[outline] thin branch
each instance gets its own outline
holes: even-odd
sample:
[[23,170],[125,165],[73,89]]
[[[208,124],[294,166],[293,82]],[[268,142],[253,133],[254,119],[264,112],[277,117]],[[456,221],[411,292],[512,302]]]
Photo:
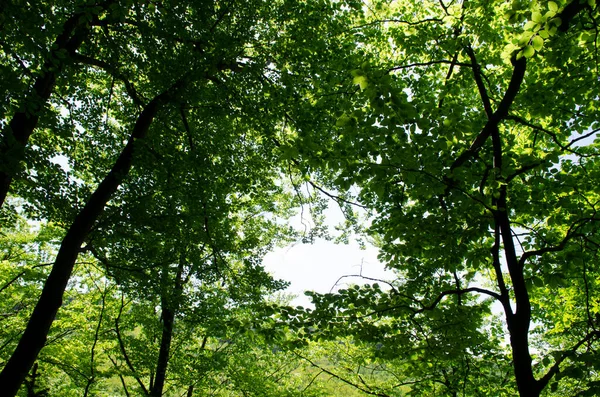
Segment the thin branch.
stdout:
[[578,156],[585,157],[589,157],[590,155],[580,153],[575,150],[570,148],[572,145],[581,140],[587,138],[596,134],[600,131],[600,129],[596,129],[574,139],[565,145],[560,142],[558,138],[556,133],[553,132],[538,125],[532,123],[519,116],[513,115],[508,115],[506,119],[528,127],[534,130],[542,132],[551,137],[552,140],[561,150],[569,152]]
[[438,64],[448,64],[454,66],[458,66],[469,67],[473,66],[471,64],[458,62],[454,62],[454,60],[436,60],[432,61],[415,63],[393,67],[387,70],[388,73],[399,70],[416,67],[421,67],[430,66]]
[[596,330],[587,335],[573,346],[572,348],[566,351],[556,360],[554,364],[542,378],[538,382],[538,387],[541,391],[545,387],[555,374],[556,375],[559,371],[559,367],[562,362],[567,358],[575,354],[578,348],[584,344],[596,338],[600,338],[600,331]]
[[389,23],[405,24],[410,26],[414,26],[426,23],[435,22],[435,23],[440,23],[444,21],[440,18],[429,18],[422,20],[416,21],[412,21],[396,19],[390,18],[392,19],[384,19],[376,20],[363,24],[351,27],[350,30],[355,30],[374,25]]
[[119,327],[120,318],[124,307],[124,295],[122,295],[121,300],[121,305],[118,314],[117,318],[115,320],[115,331],[119,344],[120,349],[123,356],[127,365],[133,376],[136,380],[142,389],[145,395],[148,396],[149,392],[135,370],[134,366],[130,360],[125,348],[125,345],[122,339]]
[[50,266],[54,264],[52,263],[43,263],[45,264],[41,264],[35,265],[30,268],[26,270],[22,271],[14,277],[3,286],[0,289],[0,293],[3,291],[16,281],[26,273],[31,270],[40,267]]
[[523,267],[527,259],[534,256],[541,256],[547,253],[552,252],[558,252],[564,249],[566,245],[572,238],[580,236],[581,235],[575,232],[581,227],[581,225],[591,221],[600,221],[600,219],[593,217],[589,218],[583,218],[578,220],[571,225],[565,236],[559,244],[530,251],[524,252],[519,260],[519,266]]
[[394,293],[394,294],[398,294],[397,290],[391,282],[384,280],[365,276],[361,274],[352,274],[350,275],[344,275],[338,278],[334,285],[330,290],[330,294],[333,290],[333,288],[339,284],[342,279],[355,277],[360,278],[371,281],[380,282],[385,284],[389,286],[390,288]]
[[424,306],[423,308],[416,311],[415,314],[435,309],[444,297],[450,295],[462,295],[468,293],[475,292],[487,295],[501,302],[502,302],[501,296],[497,293],[486,289],[475,287],[471,287],[464,289],[459,289],[443,291],[429,306]]
[[91,349],[90,362],[90,376],[88,377],[86,386],[84,392],[84,397],[88,395],[90,387],[91,387],[95,380],[95,362],[94,364],[95,356],[95,352],[96,348],[99,338],[100,330],[104,315],[106,304],[106,296],[108,292],[108,287],[105,288],[102,294],[102,300],[100,313],[98,321],[95,332],[94,339]]
[[421,309],[416,309],[407,304],[391,306],[380,310],[375,310],[363,315],[356,317],[359,318],[366,318],[399,309],[404,308],[412,311],[413,315],[419,314],[428,311],[434,310],[444,297],[451,295],[461,295],[474,292],[487,295],[503,303],[503,300],[500,294],[489,290],[477,287],[469,287],[471,288],[462,289],[448,290],[441,292],[435,300],[429,305],[425,306],[422,302],[407,296],[403,296],[420,305]]
[[525,56],[520,59],[512,61],[514,66],[513,71],[509,85],[497,109],[488,120],[486,124],[468,149],[463,152],[453,163],[450,168],[451,172],[462,165],[471,158],[476,155],[483,146],[486,141],[491,135],[493,130],[498,128],[498,124],[508,116],[508,112],[518,93],[524,78],[526,66]]
[[500,301],[502,304],[507,318],[513,315],[513,312],[510,303],[509,293],[504,280],[504,276],[501,269],[500,256],[500,226],[497,224],[495,224],[494,237],[495,241],[493,247],[491,248],[493,260],[493,265],[501,298]]
[[[342,202],[351,205],[364,209],[368,209],[368,207],[364,205],[344,199],[344,198],[329,192],[311,180],[307,181],[311,186],[325,195],[338,203],[338,206]],[[272,137],[273,142],[279,149],[282,145],[276,138]],[[300,166],[300,161],[293,158],[289,160],[297,166]],[[290,173],[290,180],[292,178]],[[292,180],[292,184],[295,185]],[[299,196],[300,198],[300,194],[298,191]]]
[[[121,381],[126,397],[130,397],[130,395],[124,378],[122,374],[119,371],[118,375]],[[113,364],[116,369],[119,370],[119,367],[115,360],[109,355],[108,356],[108,357]]]
[[488,94],[482,79],[481,67],[477,61],[475,54],[471,46],[467,45],[465,49],[467,54],[471,60],[471,65],[473,72],[474,77],[481,99],[483,103],[486,114],[489,120],[493,116],[493,112]]
[[293,352],[293,354],[306,361],[316,368],[336,379],[349,385],[367,394],[382,397],[392,397],[386,394],[372,391],[367,389],[336,374],[320,366],[308,358],[303,356],[296,352]]
[[144,106],[144,101],[140,97],[132,84],[121,72],[114,68],[114,66],[104,61],[96,59],[95,58],[78,53],[73,54],[73,59],[78,62],[84,64],[91,66],[94,66],[103,70],[110,75],[123,83],[125,87],[126,91],[132,100],[137,106],[142,107]]
[[310,179],[308,182],[311,186],[327,196],[332,199],[338,203],[338,205],[342,202],[351,205],[364,209],[370,208],[366,206],[355,202],[350,201],[329,192],[312,181]]
[[309,382],[303,390],[303,393],[312,385],[317,378],[319,376],[323,373],[325,373],[325,371],[321,369],[321,371],[314,376]]
[[587,138],[596,134],[600,131],[600,128],[593,130],[581,136],[574,139],[568,143],[567,147],[569,147],[579,141]]

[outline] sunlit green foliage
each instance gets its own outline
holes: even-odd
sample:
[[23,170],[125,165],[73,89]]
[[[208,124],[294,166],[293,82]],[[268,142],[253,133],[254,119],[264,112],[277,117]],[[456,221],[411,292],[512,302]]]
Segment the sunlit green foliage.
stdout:
[[[598,393],[600,295],[598,253],[599,110],[598,7],[595,1],[290,1],[39,1],[34,4],[13,0],[0,5],[0,166],[1,284],[0,379],[15,392],[64,395],[218,395],[313,396],[338,394],[413,395],[594,395]],[[275,308],[263,298],[284,286],[264,272],[259,260],[274,245],[326,233],[318,215],[326,206],[325,197],[337,202],[349,219],[342,240],[359,231],[381,248],[380,260],[396,272],[397,280],[313,296],[315,310]],[[285,223],[298,207],[311,212],[316,228],[298,233]],[[357,206],[371,218],[363,226],[358,221]]]
[[[344,92],[330,100],[329,116],[332,129],[326,136],[315,134],[296,138],[298,148],[321,141],[320,154],[301,153],[309,175],[331,181],[340,192],[353,194],[356,201],[372,210],[373,218],[368,233],[381,249],[380,259],[399,276],[384,288],[352,288],[335,295],[313,296],[317,308],[301,317],[300,327],[314,327],[312,335],[330,338],[345,334],[381,347],[374,355],[388,354],[405,358],[413,395],[477,395],[550,395],[592,395],[598,393],[598,270],[596,265],[598,248],[598,94],[600,90],[597,47],[598,7],[595,1],[567,1],[505,2],[375,1],[365,4],[364,16],[351,27],[364,57],[345,73]],[[444,383],[446,390],[430,389]]]

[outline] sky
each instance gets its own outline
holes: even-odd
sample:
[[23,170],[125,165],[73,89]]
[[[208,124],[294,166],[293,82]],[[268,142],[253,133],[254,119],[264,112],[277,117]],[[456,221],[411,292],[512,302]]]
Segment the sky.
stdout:
[[291,304],[307,307],[311,307],[309,298],[302,293],[306,290],[310,290],[322,293],[333,291],[351,284],[364,284],[360,277],[341,277],[349,275],[361,275],[373,278],[389,280],[393,278],[392,272],[384,270],[384,265],[377,260],[378,249],[371,246],[362,251],[357,243],[353,242],[347,245],[334,243],[330,241],[318,240],[313,244],[296,244],[286,247],[278,248],[266,255],[263,261],[265,268],[277,278],[292,282],[285,292],[297,295]]

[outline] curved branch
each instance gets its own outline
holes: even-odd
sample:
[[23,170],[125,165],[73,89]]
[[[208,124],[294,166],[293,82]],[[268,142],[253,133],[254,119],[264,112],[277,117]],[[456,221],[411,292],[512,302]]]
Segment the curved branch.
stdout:
[[442,23],[444,19],[438,18],[427,18],[422,20],[416,21],[412,21],[396,19],[390,18],[392,19],[384,19],[372,21],[367,23],[351,27],[350,30],[360,29],[364,27],[381,24],[389,23],[406,24],[404,25],[414,26],[426,23],[434,22],[435,23]]
[[121,315],[124,307],[124,297],[122,294],[121,301],[121,305],[116,319],[115,320],[115,331],[121,352],[127,365],[133,376],[136,380],[144,392],[145,395],[149,395],[149,393],[143,382],[138,375],[126,351],[124,342],[123,342],[119,328],[119,324]]
[[497,293],[486,289],[475,287],[471,287],[464,289],[459,289],[443,291],[429,306],[425,306],[421,309],[415,311],[415,315],[416,314],[435,309],[445,296],[454,295],[462,295],[468,293],[475,292],[487,295],[501,302],[502,302],[501,296]]
[[415,63],[393,67],[387,70],[388,73],[399,70],[404,69],[416,67],[421,67],[430,66],[438,64],[448,64],[452,66],[457,66],[470,67],[473,65],[466,63],[454,62],[454,60],[436,60],[432,61]]
[[384,280],[365,276],[361,274],[353,274],[349,275],[344,275],[338,278],[334,284],[334,285],[330,290],[330,294],[333,290],[333,288],[335,288],[342,279],[346,278],[350,278],[354,277],[359,278],[366,280],[384,283],[385,284],[389,286],[390,288],[394,293],[394,294],[398,294],[397,290],[391,282]]
[[412,311],[413,315],[419,314],[428,311],[434,310],[444,297],[451,295],[461,295],[474,292],[489,296],[497,300],[502,303],[503,301],[501,295],[495,292],[485,289],[477,287],[469,287],[471,288],[442,291],[435,300],[430,305],[426,306],[421,302],[413,298],[404,295],[404,297],[421,305],[421,309],[415,309],[409,305],[397,305],[378,310],[375,310],[361,316],[357,316],[356,318],[365,318],[391,311],[404,308]]
[[72,57],[75,61],[89,66],[93,66],[103,70],[110,75],[123,83],[125,87],[126,91],[134,103],[139,107],[143,107],[144,103],[142,99],[138,94],[133,84],[119,71],[114,67],[108,63],[104,61],[96,59],[92,57],[84,55],[79,53],[75,53]]
[[561,150],[566,151],[581,157],[589,157],[589,154],[582,154],[571,148],[574,144],[582,140],[592,136],[600,132],[600,128],[592,130],[570,141],[565,145],[560,142],[558,138],[556,133],[553,132],[538,125],[532,123],[519,116],[512,115],[508,115],[505,120],[510,120],[522,125],[530,128],[536,131],[540,131],[549,136],[552,140]]
[[562,362],[567,358],[575,354],[578,348],[584,344],[596,338],[596,339],[600,338],[600,331],[597,330],[590,333],[585,337],[579,341],[570,349],[566,351],[556,360],[554,364],[542,378],[538,380],[538,386],[541,391],[548,383],[552,378],[555,375],[559,372],[559,367]]
[[589,218],[583,218],[578,220],[571,225],[565,236],[558,245],[551,246],[542,248],[535,250],[524,252],[519,260],[519,266],[523,267],[527,259],[534,256],[541,256],[547,253],[552,252],[558,252],[563,250],[568,242],[575,237],[581,237],[581,234],[577,233],[576,232],[582,224],[584,224],[590,221],[600,221],[600,219],[593,217]]

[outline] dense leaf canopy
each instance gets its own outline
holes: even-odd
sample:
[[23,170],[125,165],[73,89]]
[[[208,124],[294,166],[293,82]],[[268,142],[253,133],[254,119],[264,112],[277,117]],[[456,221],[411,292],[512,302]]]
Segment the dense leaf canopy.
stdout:
[[[352,391],[369,395],[507,395],[596,395],[600,391],[598,343],[600,336],[600,292],[598,260],[599,110],[598,6],[594,0],[520,1],[287,1],[40,1],[33,3],[13,0],[0,4],[0,190],[2,329],[0,334],[1,382],[7,395],[81,394],[166,395],[330,395],[321,374]],[[380,248],[380,260],[395,273],[397,279],[322,295],[311,294],[315,309],[293,308],[267,301],[285,285],[264,272],[260,260],[273,246],[299,239],[306,241],[328,229],[318,221],[328,201],[341,207],[348,220],[343,238],[357,232]],[[315,229],[295,231],[288,223],[298,208],[310,210]]]
[[[328,139],[311,136],[299,140],[300,147],[323,141],[321,157],[306,155],[311,172],[329,179],[340,191],[357,192],[355,199],[374,211],[368,232],[381,249],[380,259],[399,275],[386,289],[348,289],[337,295],[315,296],[316,310],[307,316],[324,328],[324,335],[350,334],[374,342],[376,356],[400,355],[414,394],[456,395],[460,393],[534,396],[548,387],[561,395],[592,395],[597,393],[598,285],[597,259],[598,239],[598,100],[597,5],[593,2],[474,2],[453,3],[433,2],[371,2],[362,20],[353,26],[365,59],[348,73],[347,79],[356,86],[355,92],[338,97],[331,117],[337,117],[336,128]],[[339,328],[326,323],[331,317],[339,316]],[[507,367],[514,367],[507,382]]]

